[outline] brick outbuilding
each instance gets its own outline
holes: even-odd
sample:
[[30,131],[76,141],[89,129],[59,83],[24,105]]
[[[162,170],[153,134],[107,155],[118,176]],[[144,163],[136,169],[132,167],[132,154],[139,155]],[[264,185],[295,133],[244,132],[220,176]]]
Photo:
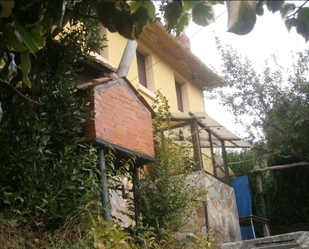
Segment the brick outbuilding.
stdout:
[[[80,89],[84,89],[81,94],[90,103],[88,112],[94,112],[95,116],[88,119],[85,124],[87,139],[93,141],[97,144],[102,145],[107,145],[113,147],[117,152],[135,155],[137,156],[137,161],[145,162],[150,162],[154,161],[154,148],[153,143],[152,120],[156,114],[146,101],[125,77],[115,79],[107,78],[101,78],[76,86]],[[89,91],[92,87],[93,91]]]

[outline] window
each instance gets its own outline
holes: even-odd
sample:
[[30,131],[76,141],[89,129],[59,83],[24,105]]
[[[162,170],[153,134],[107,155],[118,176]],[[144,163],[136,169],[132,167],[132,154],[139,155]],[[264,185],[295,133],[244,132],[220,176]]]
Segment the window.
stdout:
[[177,82],[175,82],[176,92],[177,102],[178,106],[178,110],[181,112],[185,111],[184,110],[183,105],[182,90],[182,86]]
[[148,87],[147,84],[146,69],[145,58],[141,53],[137,52],[137,63],[138,69],[139,83],[145,87],[147,88]]

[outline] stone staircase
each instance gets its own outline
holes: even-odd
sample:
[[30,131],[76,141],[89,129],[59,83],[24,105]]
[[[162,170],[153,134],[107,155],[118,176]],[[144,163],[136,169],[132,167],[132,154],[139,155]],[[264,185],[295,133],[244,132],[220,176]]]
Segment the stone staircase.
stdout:
[[309,232],[301,231],[300,232],[296,232],[285,234],[267,237],[256,239],[229,243],[225,243],[221,245],[221,249],[251,249],[255,248],[264,249],[305,249],[309,249]]

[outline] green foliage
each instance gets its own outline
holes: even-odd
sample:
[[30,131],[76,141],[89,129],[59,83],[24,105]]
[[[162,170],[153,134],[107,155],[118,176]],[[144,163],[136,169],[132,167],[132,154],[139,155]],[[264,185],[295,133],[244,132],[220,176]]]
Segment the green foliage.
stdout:
[[[72,20],[74,16],[81,20],[85,17],[96,19],[111,32],[116,32],[128,39],[138,39],[145,27],[156,20],[160,12],[164,18],[167,32],[174,30],[178,37],[184,32],[192,16],[192,21],[199,25],[206,26],[216,19],[212,5],[223,4],[225,1],[193,1],[185,0],[161,1],[158,14],[153,1],[110,1],[94,0],[66,1],[62,0],[56,1],[16,1],[0,1],[0,62],[5,65],[0,72],[0,79],[5,83],[10,83],[15,76],[17,68],[23,75],[20,80],[30,88],[31,82],[28,77],[31,66],[31,61],[27,55],[32,54],[36,55],[44,46],[46,40],[53,37],[62,30],[67,22]],[[298,8],[293,4],[282,1],[245,1],[226,1],[228,14],[228,31],[242,35],[251,32],[256,22],[256,15],[263,15],[263,5],[267,5],[268,10],[274,13],[279,10],[289,31],[293,26],[308,42],[309,36],[309,8],[304,7],[307,1]],[[85,6],[95,6],[92,12],[85,14]]]
[[99,249],[104,248],[114,248],[112,249],[130,248],[128,242],[128,240],[132,240],[128,233],[123,231],[124,229],[119,226],[116,222],[108,220],[103,220],[102,216],[98,216],[98,220],[92,219],[93,224],[92,229],[94,241],[94,247]]
[[204,2],[199,2],[194,6],[192,10],[193,20],[196,24],[203,26],[206,26],[213,22],[215,18],[212,6],[210,3]]
[[217,247],[215,246],[220,246],[221,243],[217,241],[216,240],[214,236],[214,231],[211,227],[208,232],[205,234],[202,233],[202,231],[195,231],[194,236],[188,239],[186,239],[185,244],[186,244],[186,248],[191,249],[211,249]]
[[87,204],[94,201],[97,197],[99,189],[97,178],[97,160],[96,149],[87,144],[83,132],[82,125],[86,117],[85,112],[87,105],[76,96],[77,90],[74,85],[78,70],[76,58],[92,61],[90,57],[84,53],[100,48],[101,39],[98,35],[97,21],[85,20],[84,24],[75,26],[72,21],[72,30],[61,33],[59,41],[48,39],[41,54],[33,59],[36,63],[31,74],[32,89],[17,84],[16,79],[10,83],[16,84],[21,95],[16,94],[15,89],[6,84],[1,84],[0,98],[3,114],[0,126],[0,142],[2,146],[0,152],[0,158],[2,169],[0,173],[0,209],[8,218],[16,215],[22,220],[32,217],[41,226],[47,229],[54,229],[62,226],[67,219],[76,215],[80,217],[84,215],[79,211]]
[[[273,171],[268,174],[264,174],[263,183],[264,191],[269,204],[267,211],[271,226],[289,225],[298,223],[309,222],[309,202],[306,196],[309,190],[309,185],[305,178],[309,173],[309,166],[302,166],[304,167],[299,167],[284,169],[277,171]],[[278,158],[274,158],[270,161],[272,165],[277,165],[295,162],[292,158],[288,159]]]
[[[260,73],[256,71],[248,58],[242,59],[231,46],[223,47],[218,41],[218,47],[223,60],[222,77],[224,83],[221,88],[213,91],[225,106],[240,120],[245,116],[250,117],[247,130],[251,132],[254,147],[251,157],[248,152],[234,155],[236,161],[246,161],[239,166],[231,166],[235,173],[243,173],[251,171],[254,166],[267,167],[304,161],[308,162],[309,144],[308,121],[309,109],[308,66],[309,54],[308,50],[297,53],[290,71],[285,70],[286,75],[283,74],[283,68],[278,65],[275,56],[272,60],[274,68],[270,68],[270,63],[266,62]],[[308,166],[263,173],[264,197],[267,203],[267,214],[272,226],[303,222],[308,222],[308,200],[304,198],[309,190],[305,177],[308,173]],[[254,179],[250,176],[250,184],[256,214],[260,212],[258,197],[255,193],[255,186]],[[229,160],[233,159],[229,154]]]
[[246,1],[227,1],[228,15],[229,13],[228,20],[228,31],[239,35],[244,35],[250,33],[254,27],[256,22],[256,8],[257,2],[255,1],[250,1],[244,0]]
[[223,65],[222,69],[223,81],[222,87],[213,90],[213,97],[220,99],[224,106],[233,113],[237,121],[241,121],[242,117],[251,117],[246,119],[247,123],[247,129],[250,133],[252,141],[257,138],[261,141],[265,141],[267,145],[265,153],[276,155],[293,156],[299,160],[308,161],[307,157],[309,146],[308,141],[309,135],[307,127],[308,125],[308,98],[309,94],[308,87],[308,65],[309,51],[305,51],[298,53],[289,75],[284,76],[282,67],[277,62],[276,58],[272,57],[273,70],[269,67],[270,63],[266,62],[264,67],[261,72],[257,72],[253,67],[251,62],[248,58],[242,59],[231,46],[223,47],[218,40],[218,48],[222,57]]
[[[34,54],[44,47],[45,41],[46,38],[51,36],[53,30],[59,23],[63,16],[64,12],[64,1],[9,1],[0,3],[1,16],[0,27],[1,32],[0,39],[1,46],[0,53],[0,58],[5,64],[9,64],[9,53],[14,52],[22,53],[25,56],[20,56],[20,64],[19,68],[22,72],[23,76],[23,82],[29,87],[32,85],[27,77],[31,64],[28,54],[30,53]],[[9,71],[4,78],[9,79],[11,75]]]
[[141,180],[139,185],[140,209],[142,217],[142,222],[144,227],[152,227],[158,238],[163,238],[168,234],[178,230],[189,215],[191,208],[196,204],[191,201],[206,195],[206,190],[197,190],[193,179],[189,179],[191,169],[187,170],[191,165],[192,160],[190,152],[184,148],[175,145],[172,140],[171,125],[169,107],[168,102],[163,95],[159,93],[154,105],[157,115],[153,123],[155,142],[155,154],[156,162],[141,170]]

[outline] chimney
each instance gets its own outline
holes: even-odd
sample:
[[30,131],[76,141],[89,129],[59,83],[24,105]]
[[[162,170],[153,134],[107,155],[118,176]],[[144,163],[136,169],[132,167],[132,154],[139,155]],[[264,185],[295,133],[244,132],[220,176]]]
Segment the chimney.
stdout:
[[178,38],[178,39],[180,43],[182,43],[183,46],[187,48],[187,49],[191,51],[190,39],[184,34],[182,35]]

